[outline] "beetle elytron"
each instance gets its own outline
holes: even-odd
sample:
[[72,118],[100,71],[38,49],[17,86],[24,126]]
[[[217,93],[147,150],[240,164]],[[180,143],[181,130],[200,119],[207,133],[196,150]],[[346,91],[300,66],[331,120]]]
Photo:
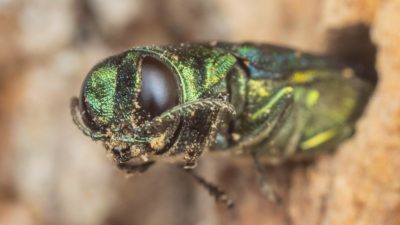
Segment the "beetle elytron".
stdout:
[[[373,85],[358,76],[352,68],[326,58],[275,46],[249,43],[237,44],[213,42],[211,43],[187,44],[164,46],[137,47],[106,59],[95,66],[88,74],[83,84],[80,98],[73,98],[71,109],[75,124],[88,136],[95,140],[102,141],[108,153],[112,155],[120,168],[130,173],[146,171],[156,160],[172,160],[188,170],[195,167],[196,163],[203,152],[210,151],[249,155],[253,157],[261,173],[260,160],[280,161],[317,152],[334,147],[353,133],[354,125],[361,114],[372,91]],[[226,201],[226,196],[220,191],[197,175],[193,176],[210,189],[218,200]],[[266,192],[272,199],[274,195],[264,182]]]

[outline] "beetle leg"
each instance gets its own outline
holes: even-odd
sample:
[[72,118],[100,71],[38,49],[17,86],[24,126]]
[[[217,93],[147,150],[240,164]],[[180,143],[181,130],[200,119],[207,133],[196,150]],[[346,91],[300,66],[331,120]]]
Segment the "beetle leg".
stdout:
[[221,127],[220,127],[225,121],[224,119],[231,117],[234,113],[232,106],[226,103],[222,105],[217,104],[206,107],[199,112],[201,113],[208,114],[207,124],[204,124],[205,132],[200,132],[197,138],[204,140],[197,144],[199,145],[193,147],[186,150],[185,163],[185,169],[192,169],[195,167],[198,160],[204,150],[209,148],[215,144],[216,136]]
[[[197,111],[197,110],[202,111],[204,111],[204,109],[208,109],[213,108],[216,110],[223,110],[232,114],[236,114],[234,106],[225,100],[220,99],[216,98],[206,98],[208,99],[203,99],[191,102],[185,103],[181,105],[175,107],[167,112],[162,114],[154,119],[153,119],[156,123],[160,123],[163,121],[175,120],[177,115],[178,116],[191,117],[193,113]],[[146,126],[151,126],[151,124],[150,124]]]
[[125,163],[121,163],[117,164],[118,168],[127,173],[128,174],[142,173],[146,171],[152,166],[154,165],[155,161],[149,161],[145,162],[137,164]]
[[216,185],[206,180],[201,176],[196,173],[191,169],[187,169],[184,167],[179,167],[181,168],[194,179],[198,183],[207,190],[208,190],[209,194],[214,197],[216,201],[223,204],[228,208],[233,208],[234,204],[233,200],[229,198],[225,191],[220,188]]
[[255,112],[249,114],[250,120],[255,121],[254,124],[259,124],[257,129],[252,132],[248,134],[242,135],[239,140],[241,147],[250,147],[262,141],[271,137],[274,131],[282,124],[282,120],[286,118],[287,113],[293,104],[293,87],[283,87],[271,96],[269,100],[266,105]]
[[254,133],[247,137],[243,142],[242,147],[247,147],[248,149],[252,149],[250,153],[252,155],[256,168],[259,178],[258,177],[261,191],[270,201],[278,203],[280,202],[280,199],[268,182],[264,165],[263,166],[259,159],[260,158],[259,153],[256,148],[252,148],[251,146],[265,140],[272,138],[274,133],[282,122],[286,117],[288,111],[293,104],[293,89],[290,87],[285,87],[273,94],[267,104],[259,110],[249,116],[256,121],[260,121],[261,124],[259,129]]
[[[234,204],[233,200],[228,197],[225,191],[220,188],[216,185],[206,180],[201,176],[194,172],[193,167],[188,167],[188,161],[181,167],[193,178],[203,187],[208,191],[210,195],[214,197],[216,201],[222,203],[228,208],[233,208]],[[212,111],[209,116],[211,121],[209,134],[203,147],[197,149],[196,157],[190,159],[194,160],[196,161],[189,161],[196,163],[205,146],[206,147],[210,147],[215,141],[216,135],[220,125],[224,123],[224,118],[232,114],[228,109],[220,108],[211,108]]]
[[267,178],[266,173],[266,171],[264,165],[260,162],[258,154],[256,152],[252,152],[252,156],[256,169],[258,175],[258,179],[261,193],[268,198],[269,201],[279,204],[280,203],[282,199],[281,198],[270,185]]

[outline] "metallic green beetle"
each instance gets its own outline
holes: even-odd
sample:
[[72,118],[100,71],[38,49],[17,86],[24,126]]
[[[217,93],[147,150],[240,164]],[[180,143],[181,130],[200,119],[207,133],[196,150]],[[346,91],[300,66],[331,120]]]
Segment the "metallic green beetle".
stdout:
[[[280,161],[290,159],[333,148],[353,133],[355,123],[361,114],[373,89],[373,85],[360,77],[352,68],[326,58],[270,45],[248,43],[238,44],[214,42],[210,43],[186,44],[163,46],[137,47],[106,59],[95,66],[88,74],[83,84],[80,99],[73,98],[71,110],[75,124],[88,136],[95,140],[100,140],[121,168],[128,172],[143,172],[157,160],[171,160],[183,164],[184,168],[193,168],[203,152],[207,151],[251,155],[259,166],[261,161]],[[215,193],[216,197],[220,198],[222,194]]]

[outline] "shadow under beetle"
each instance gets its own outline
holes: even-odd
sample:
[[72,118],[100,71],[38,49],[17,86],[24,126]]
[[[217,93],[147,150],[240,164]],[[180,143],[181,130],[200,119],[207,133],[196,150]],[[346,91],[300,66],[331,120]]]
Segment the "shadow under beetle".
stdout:
[[239,44],[212,42],[206,43],[161,46],[137,47],[106,59],[95,66],[88,74],[83,84],[80,98],[73,98],[71,109],[74,122],[85,135],[103,142],[107,152],[111,154],[120,168],[128,173],[144,172],[158,160],[172,161],[183,168],[205,187],[219,200],[231,207],[232,203],[222,191],[199,176],[192,171],[203,152],[222,152],[234,155],[248,155],[252,157],[259,172],[262,190],[271,200],[277,200],[276,196],[267,183],[261,161],[277,162],[302,157],[335,147],[353,133],[355,123],[361,114],[373,89],[373,85],[360,77],[352,68],[338,62],[326,58],[272,45],[245,43]]

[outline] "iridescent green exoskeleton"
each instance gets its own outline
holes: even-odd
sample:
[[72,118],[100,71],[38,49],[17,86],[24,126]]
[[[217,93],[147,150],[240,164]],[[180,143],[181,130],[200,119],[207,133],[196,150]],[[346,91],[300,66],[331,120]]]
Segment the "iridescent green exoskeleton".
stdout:
[[[85,134],[93,139],[102,141],[121,169],[130,172],[143,172],[157,160],[165,160],[180,164],[188,170],[194,167],[202,153],[210,151],[252,156],[261,172],[260,161],[280,161],[311,154],[333,148],[353,133],[355,123],[361,114],[373,89],[373,85],[360,77],[352,68],[326,58],[270,45],[261,45],[249,43],[237,44],[214,42],[210,43],[161,46],[137,47],[106,59],[95,66],[88,74],[83,84],[80,99],[74,98],[72,102],[72,114],[75,123]],[[211,189],[215,187],[207,183],[200,177],[191,173],[199,181]],[[225,199],[223,193],[216,189],[213,194],[219,199]],[[265,187],[266,192],[273,198],[272,191]]]

